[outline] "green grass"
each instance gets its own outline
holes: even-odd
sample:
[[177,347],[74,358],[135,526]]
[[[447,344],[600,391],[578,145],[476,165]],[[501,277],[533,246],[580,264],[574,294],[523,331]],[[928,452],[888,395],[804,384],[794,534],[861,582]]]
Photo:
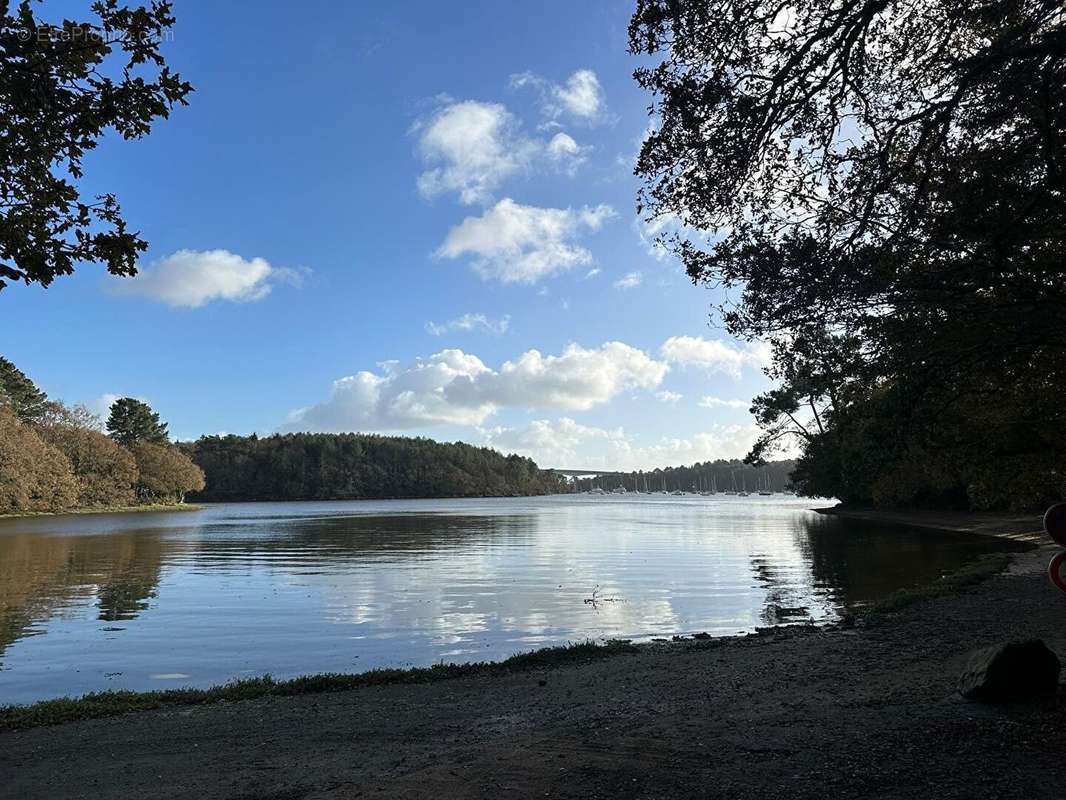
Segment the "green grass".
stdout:
[[203,510],[204,506],[189,503],[180,504],[148,504],[129,506],[101,507],[93,507],[73,509],[58,511],[38,511],[16,512],[0,514],[0,519],[13,518],[91,514],[129,513],[150,512],[193,511]]
[[876,620],[879,616],[899,611],[907,607],[920,602],[957,593],[963,589],[977,585],[1003,572],[1009,566],[1013,554],[1004,552],[984,555],[955,571],[944,576],[934,583],[914,588],[898,590],[878,601],[871,604],[851,609],[849,618],[852,622],[860,620],[868,624]]
[[476,675],[500,675],[538,668],[585,662],[635,650],[636,646],[625,640],[615,640],[601,645],[590,641],[517,654],[501,662],[481,662],[465,664],[438,664],[427,668],[375,670],[358,674],[325,673],[278,681],[269,676],[239,680],[206,689],[185,688],[147,692],[113,691],[94,693],[75,698],[66,697],[42,701],[29,705],[0,706],[0,731],[18,730],[175,706],[188,706],[240,701],[273,696],[287,696],[345,691],[358,688],[388,684],[418,684]]

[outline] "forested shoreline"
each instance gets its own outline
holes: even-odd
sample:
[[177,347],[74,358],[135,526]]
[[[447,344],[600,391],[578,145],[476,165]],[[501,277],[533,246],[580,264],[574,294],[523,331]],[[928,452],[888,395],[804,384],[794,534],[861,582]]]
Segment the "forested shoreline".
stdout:
[[186,493],[204,488],[204,473],[182,452],[170,444],[165,425],[147,404],[133,398],[119,398],[111,407],[104,434],[104,423],[84,406],[69,406],[51,399],[11,362],[0,356],[0,514],[53,513],[76,510],[183,504]]
[[791,474],[796,465],[794,460],[779,460],[755,466],[736,459],[731,460],[719,459],[714,461],[698,462],[688,466],[657,468],[652,470],[610,474],[591,478],[582,478],[577,483],[577,488],[587,490],[595,487],[609,491],[617,487],[623,487],[628,491],[682,491],[715,492],[744,491],[751,492],[768,491],[777,493],[793,489]]
[[430,439],[354,433],[296,433],[265,436],[206,436],[178,447],[206,473],[206,488],[189,496],[191,500],[209,502],[421,498],[530,496],[569,491],[566,480],[552,472],[540,470],[533,460],[516,455],[506,456],[492,449],[461,443],[441,443]]

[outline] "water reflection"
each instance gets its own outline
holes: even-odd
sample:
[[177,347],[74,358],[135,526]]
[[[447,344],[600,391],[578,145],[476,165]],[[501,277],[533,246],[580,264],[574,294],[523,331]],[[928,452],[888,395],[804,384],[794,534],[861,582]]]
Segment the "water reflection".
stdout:
[[945,536],[840,521],[807,512],[802,501],[760,498],[563,498],[481,501],[420,501],[222,505],[194,514],[109,515],[0,521],[0,703],[117,687],[146,688],[186,684],[206,685],[249,674],[292,675],[309,672],[504,657],[518,650],[593,637],[650,637],[702,631],[726,635],[761,625],[831,620],[844,604],[871,601],[900,587],[925,582],[981,553],[1008,545],[974,536]]

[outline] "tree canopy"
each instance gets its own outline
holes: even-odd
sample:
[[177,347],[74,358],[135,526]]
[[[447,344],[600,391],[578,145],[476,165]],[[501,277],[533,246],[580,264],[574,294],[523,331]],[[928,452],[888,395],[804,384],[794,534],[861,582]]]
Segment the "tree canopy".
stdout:
[[492,449],[460,443],[441,443],[426,439],[349,433],[341,434],[299,433],[268,436],[209,436],[179,446],[205,471],[207,487],[192,499],[205,501],[304,500],[538,495],[568,490],[565,481],[553,473],[541,471],[532,460],[515,455],[505,456]]
[[36,17],[32,0],[22,0],[13,11],[6,2],[0,15],[0,290],[10,280],[47,286],[58,276],[69,274],[82,262],[101,262],[112,275],[135,275],[138,255],[147,249],[147,243],[128,227],[117,198],[109,193],[84,198],[76,185],[83,176],[83,159],[108,129],[128,140],[146,136],[156,119],[168,117],[174,105],[185,104],[192,87],[168,67],[159,49],[173,21],[170,2],[153,2],[146,6],[124,6],[113,0],[100,0],[92,4],[92,21],[65,20],[54,25]]
[[[0,358],[0,380],[13,387],[12,396],[22,399],[20,405],[8,400],[0,403],[0,513],[45,511],[57,512],[78,508],[112,508],[137,503],[181,503],[186,493],[203,489],[203,473],[183,452],[167,443],[166,426],[147,405],[127,397],[113,404],[112,425],[117,435],[105,436],[99,418],[84,407],[46,400],[44,394],[10,362]],[[18,408],[34,410],[19,417]]]
[[137,442],[145,442],[161,445],[169,443],[168,426],[166,422],[161,422],[159,414],[153,411],[147,403],[130,397],[125,397],[117,400],[111,405],[109,418],[106,423],[106,428],[111,438],[123,445],[130,446]]
[[0,405],[8,405],[16,417],[23,421],[34,421],[39,419],[46,413],[47,395],[42,391],[20,370],[10,361],[0,355]]
[[[755,401],[756,416],[766,433],[751,456],[757,461],[787,437],[801,441],[800,484],[818,475],[819,493],[872,502],[947,502],[994,506],[1043,503],[1066,492],[1062,467],[1055,465],[1066,437],[1066,288],[1066,10],[1052,0],[995,0],[971,5],[939,0],[819,0],[792,6],[753,0],[639,0],[630,27],[631,50],[660,59],[636,73],[637,82],[654,94],[658,124],[642,146],[636,172],[645,179],[640,210],[653,218],[677,220],[678,231],[667,238],[694,282],[730,289],[732,300],[721,309],[726,328],[737,336],[770,338],[776,343],[772,375],[781,386]],[[984,492],[1018,471],[1017,485],[1041,487],[1018,495]]]

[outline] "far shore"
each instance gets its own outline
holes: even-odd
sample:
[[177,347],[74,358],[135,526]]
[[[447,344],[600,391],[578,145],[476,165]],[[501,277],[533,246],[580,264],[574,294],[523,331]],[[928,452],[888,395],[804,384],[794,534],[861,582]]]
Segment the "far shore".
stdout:
[[6,519],[44,517],[55,517],[71,515],[111,514],[120,513],[170,512],[175,511],[196,511],[203,510],[206,506],[198,504],[181,503],[179,504],[149,504],[128,506],[79,508],[60,511],[33,511],[6,513],[0,514],[0,520]]

